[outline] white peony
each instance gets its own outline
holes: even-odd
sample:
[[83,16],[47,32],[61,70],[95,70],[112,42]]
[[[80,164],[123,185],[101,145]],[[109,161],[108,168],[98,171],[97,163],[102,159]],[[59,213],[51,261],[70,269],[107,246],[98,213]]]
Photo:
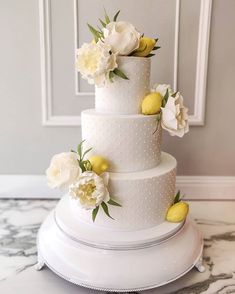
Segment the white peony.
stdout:
[[91,171],[87,171],[83,173],[82,173],[76,182],[72,184],[69,188],[69,195],[77,200],[78,200],[78,204],[83,208],[89,210],[89,209],[93,209],[100,205],[103,201],[107,203],[110,199],[109,193],[107,187],[108,182],[107,173],[104,173],[102,177]]
[[88,80],[88,84],[95,84],[98,86],[103,86],[106,82],[108,80],[109,72],[114,70],[117,66],[116,59],[116,55],[111,53],[111,48],[108,44],[104,44],[101,40],[96,43],[84,43],[81,48],[77,49],[77,54],[76,67],[79,72],[81,72],[83,78]]
[[183,135],[189,131],[188,118],[188,110],[183,104],[183,98],[178,91],[175,97],[169,96],[171,97],[169,97],[165,106],[161,108],[162,113],[161,124],[162,128],[166,130],[173,136],[175,135],[179,137],[183,137]]
[[104,41],[105,43],[110,45],[112,49],[112,52],[121,55],[128,55],[139,47],[140,38],[141,36],[140,34],[131,23],[122,21],[118,21],[120,22],[110,22],[104,29],[103,27]]
[[155,84],[151,90],[153,92],[158,92],[160,93],[162,97],[164,97],[168,89],[169,96],[173,94],[173,92],[170,86],[171,85],[165,84]]
[[52,188],[65,188],[69,186],[78,178],[80,174],[80,170],[76,154],[72,152],[66,152],[68,153],[63,153],[57,154],[52,157],[51,162],[49,167],[46,171],[47,181],[48,179],[48,185]]

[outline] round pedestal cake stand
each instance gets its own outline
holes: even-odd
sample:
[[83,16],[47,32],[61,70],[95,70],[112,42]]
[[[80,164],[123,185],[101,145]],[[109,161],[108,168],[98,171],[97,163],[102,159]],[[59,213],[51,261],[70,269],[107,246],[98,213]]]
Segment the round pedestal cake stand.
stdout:
[[[51,212],[42,225],[38,234],[38,262],[35,269],[40,270],[45,265],[59,276],[68,281],[77,285],[98,290],[117,292],[125,292],[145,290],[161,286],[177,279],[184,275],[195,266],[201,272],[205,270],[202,261],[203,240],[201,235],[192,221],[188,219],[184,223],[178,224],[163,223],[154,229],[136,231],[134,232],[117,232],[96,227],[83,223],[78,223],[67,213],[62,213],[66,206],[66,198],[63,198],[56,209]],[[155,233],[158,231],[166,233],[163,234]]]

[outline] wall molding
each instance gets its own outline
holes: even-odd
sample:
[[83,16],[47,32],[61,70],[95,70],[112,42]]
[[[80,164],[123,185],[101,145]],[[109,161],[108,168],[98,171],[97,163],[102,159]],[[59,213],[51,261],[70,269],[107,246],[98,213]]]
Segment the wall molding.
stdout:
[[40,50],[41,72],[41,86],[42,108],[42,126],[78,126],[81,124],[81,120],[80,116],[76,116],[62,115],[58,116],[53,114],[52,103],[53,92],[52,85],[52,60],[51,56],[52,52],[51,35],[51,0],[39,0],[39,9],[40,31]]
[[[177,185],[177,189],[180,189],[182,193],[186,195],[184,199],[193,200],[235,200],[235,177],[225,176],[178,176],[176,179]],[[47,185],[46,177],[43,175],[0,175],[0,198],[42,198],[46,199],[50,198],[55,199],[59,198],[64,194],[58,190],[50,189]]]
[[[45,126],[77,126],[81,124],[80,116],[57,116],[53,115],[52,103],[53,91],[52,87],[51,40],[51,0],[39,0],[40,38],[41,66],[42,115],[42,124]],[[206,85],[207,79],[208,51],[209,46],[210,26],[212,0],[201,0],[200,8],[199,29],[198,39],[197,58],[194,103],[194,113],[189,116],[189,124],[195,126],[203,126],[205,118]],[[181,0],[176,0],[175,28],[174,53],[173,84],[173,88],[177,89],[178,75],[179,36],[180,8]],[[76,50],[78,43],[78,0],[74,0],[74,49]],[[74,71],[75,87],[75,95],[80,97],[89,96],[93,96],[94,92],[84,92],[80,91],[80,87],[76,70]]]
[[[210,26],[212,6],[212,0],[201,0],[200,3],[199,29],[198,36],[197,59],[196,68],[195,90],[194,92],[194,113],[189,116],[189,121],[190,125],[195,126],[203,126],[205,119],[206,90],[207,79],[208,57],[209,42],[210,32]],[[178,70],[179,48],[179,38],[180,28],[179,24],[180,20],[180,8],[181,0],[176,0],[175,28],[174,60],[173,86],[174,90],[177,90],[178,78]]]
[[[74,52],[76,53],[77,48],[79,47],[78,30],[78,0],[74,0],[74,37]],[[75,88],[75,95],[78,96],[82,97],[87,96],[93,96],[96,94],[93,92],[82,92],[80,89],[79,78],[78,80],[79,75],[74,65],[74,70]],[[75,60],[74,59],[74,64],[76,64],[76,54],[74,54]]]

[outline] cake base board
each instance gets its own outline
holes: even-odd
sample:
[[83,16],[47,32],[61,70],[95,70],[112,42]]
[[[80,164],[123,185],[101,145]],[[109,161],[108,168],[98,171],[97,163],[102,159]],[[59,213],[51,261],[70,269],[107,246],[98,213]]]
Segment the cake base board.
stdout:
[[39,271],[45,265],[59,276],[68,281],[77,285],[98,290],[117,292],[125,292],[146,290],[164,285],[173,281],[184,275],[195,266],[201,271],[205,270],[201,262],[203,243],[201,235],[192,221],[188,219],[179,230],[172,236],[163,240],[156,241],[155,243],[145,247],[129,247],[125,249],[121,248],[104,249],[92,244],[84,244],[64,233],[57,224],[55,220],[55,212],[52,211],[41,226],[38,236],[38,263],[36,267]]

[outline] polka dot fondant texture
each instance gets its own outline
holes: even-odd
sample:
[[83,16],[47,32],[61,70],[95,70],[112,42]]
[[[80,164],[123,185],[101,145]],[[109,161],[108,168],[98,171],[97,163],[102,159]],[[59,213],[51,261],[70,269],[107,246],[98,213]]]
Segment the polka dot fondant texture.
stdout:
[[[156,168],[140,172],[130,173],[110,173],[109,187],[108,188],[112,198],[122,204],[122,207],[109,206],[110,213],[115,220],[110,219],[100,210],[94,225],[123,231],[128,230],[137,230],[149,228],[160,224],[164,221],[167,210],[173,202],[175,191],[176,160],[170,155],[166,153],[162,153],[161,160],[161,164]],[[70,199],[71,203],[71,207],[74,217],[78,217],[84,221],[92,224],[91,212],[79,208],[74,200]]]
[[141,104],[144,96],[150,92],[150,72],[151,62],[150,58],[136,57],[131,57],[119,56],[118,59],[119,68],[125,73],[128,78],[128,80],[123,79],[119,77],[115,77],[113,83],[109,83],[103,87],[96,87],[95,102],[95,107],[98,112],[102,112],[118,114],[137,114],[141,112]]
[[82,136],[86,148],[92,147],[92,151],[88,154],[99,154],[105,157],[110,163],[109,171],[118,172],[133,172],[146,170],[157,166],[160,161],[161,151],[161,128],[160,125],[156,133],[157,124],[156,115],[145,116],[140,114],[132,115],[119,115],[99,113],[94,110],[87,110],[82,112]]

